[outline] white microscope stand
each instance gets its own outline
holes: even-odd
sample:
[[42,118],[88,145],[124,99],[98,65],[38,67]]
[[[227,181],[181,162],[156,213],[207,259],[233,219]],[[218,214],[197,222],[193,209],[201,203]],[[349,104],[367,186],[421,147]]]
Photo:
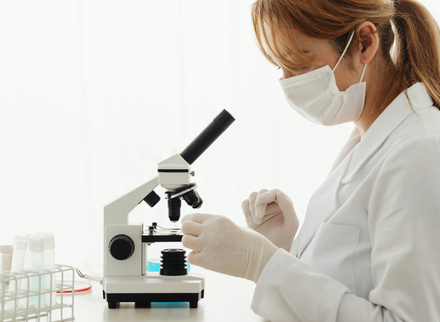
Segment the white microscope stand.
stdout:
[[[104,276],[102,281],[104,298],[108,303],[108,308],[116,308],[120,302],[135,302],[137,307],[149,307],[152,302],[189,302],[190,308],[196,308],[200,299],[204,297],[204,277],[200,274],[193,272],[179,276],[165,276],[155,272],[146,272],[146,264],[147,260],[146,245],[142,240],[143,224],[128,224],[128,213],[133,209],[152,191],[159,185],[159,177],[156,177],[105,207],[104,212]],[[123,243],[126,238],[132,239],[132,254],[128,256],[130,251],[121,255],[125,259],[115,259],[110,252],[111,241],[123,235]]]

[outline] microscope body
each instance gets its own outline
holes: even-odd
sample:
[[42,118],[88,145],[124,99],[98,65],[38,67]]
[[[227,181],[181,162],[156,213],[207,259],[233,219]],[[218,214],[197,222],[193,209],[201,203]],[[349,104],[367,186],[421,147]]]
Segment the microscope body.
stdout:
[[117,308],[120,302],[135,302],[135,307],[150,307],[151,302],[189,302],[190,308],[196,308],[200,299],[204,297],[204,278],[202,274],[195,272],[187,272],[184,251],[180,249],[167,249],[162,252],[162,267],[160,272],[147,272],[147,245],[164,242],[180,242],[183,237],[179,229],[159,231],[155,222],[145,230],[143,223],[133,224],[128,223],[128,215],[138,204],[144,201],[152,207],[158,203],[160,198],[153,190],[160,185],[166,190],[166,199],[168,199],[169,217],[171,221],[177,221],[180,216],[180,200],[184,199],[188,205],[194,208],[201,207],[202,201],[196,190],[196,185],[190,182],[192,174],[190,166],[198,157],[235,119],[224,109],[217,117],[182,153],[174,155],[158,164],[158,176],[154,178],[104,207],[104,276],[102,281],[104,298],[108,303],[109,308]]

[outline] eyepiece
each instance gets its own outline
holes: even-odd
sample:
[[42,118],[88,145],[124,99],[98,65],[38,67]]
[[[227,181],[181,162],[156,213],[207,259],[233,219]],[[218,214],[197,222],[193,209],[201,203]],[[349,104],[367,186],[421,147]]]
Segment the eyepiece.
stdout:
[[235,120],[230,113],[225,110],[223,110],[205,129],[204,131],[200,133],[198,137],[180,154],[190,165],[213,143]]

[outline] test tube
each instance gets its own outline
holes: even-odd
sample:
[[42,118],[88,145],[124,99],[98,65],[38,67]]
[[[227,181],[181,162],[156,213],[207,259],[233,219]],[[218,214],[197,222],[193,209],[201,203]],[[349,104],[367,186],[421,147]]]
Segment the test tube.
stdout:
[[49,233],[39,233],[43,241],[43,267],[44,273],[42,282],[43,286],[44,292],[42,303],[43,306],[51,306],[55,305],[56,293],[55,284],[56,286],[55,275],[53,272],[55,267],[54,256],[54,247],[55,249],[54,235]]
[[[24,267],[25,258],[26,252],[28,245],[28,237],[24,235],[14,235],[13,251],[11,265],[11,273],[17,273],[23,271]],[[17,297],[19,292],[27,289],[27,280],[23,278],[15,279],[12,278],[9,283],[8,293],[12,296]],[[11,310],[15,309],[15,301],[8,301],[6,309]],[[25,307],[26,305],[25,299],[20,299],[17,303],[17,307]]]
[[[42,237],[37,234],[28,234],[28,246],[25,258],[24,269],[25,270],[38,273],[41,273],[43,269],[43,241]],[[42,303],[40,303],[40,297],[42,288],[41,281],[41,276],[38,274],[34,274],[36,275],[29,278],[29,286],[28,288],[31,293],[36,295],[29,297],[29,308],[40,308]]]

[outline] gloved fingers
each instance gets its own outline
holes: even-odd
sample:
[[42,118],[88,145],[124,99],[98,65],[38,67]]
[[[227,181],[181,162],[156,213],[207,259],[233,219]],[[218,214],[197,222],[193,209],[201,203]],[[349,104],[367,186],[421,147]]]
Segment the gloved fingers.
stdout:
[[200,241],[197,237],[190,235],[184,235],[182,238],[182,245],[186,248],[193,250],[193,252],[197,252],[198,253],[202,251],[203,250],[203,246],[201,245]]
[[279,189],[271,189],[273,190],[269,190],[261,194],[259,194],[258,198],[257,203],[262,204],[267,204],[265,205],[275,202],[277,202],[277,196],[280,191]]
[[181,229],[183,234],[186,235],[191,235],[196,237],[200,235],[203,229],[201,224],[198,222],[193,221],[189,219],[185,219],[187,220],[183,221]]
[[280,209],[284,211],[284,210],[289,211],[293,210],[293,203],[291,199],[284,193],[281,191],[277,191],[276,196],[276,201],[280,207]]
[[261,196],[265,196],[273,190],[271,190],[263,189],[258,192],[254,205],[255,203],[255,208],[254,217],[255,217],[254,221],[258,224],[259,224],[263,221],[263,217],[266,215],[267,205],[268,205],[274,201],[270,200],[266,202]]
[[[226,217],[213,215],[188,215],[184,221],[184,231],[191,231],[197,227],[194,223],[199,224],[202,230],[199,236],[194,236],[190,234],[185,234],[182,239],[183,246],[191,250],[188,255],[188,259],[192,264],[222,273],[245,278],[256,281],[265,265],[270,258],[277,249],[266,237],[250,229],[237,226],[233,221]],[[203,221],[203,223],[197,223],[192,221],[192,219]]]
[[187,258],[190,263],[194,265],[204,267],[204,266],[202,263],[202,257],[200,253],[195,251],[193,251],[188,254]]
[[260,202],[264,203],[265,202],[273,202],[277,204],[282,213],[287,227],[289,227],[296,230],[299,223],[295,212],[292,200],[282,191],[278,189],[274,189],[260,196]]
[[255,201],[257,197],[258,193],[256,192],[252,192],[249,196],[248,201],[249,199],[249,209],[252,222],[253,220],[254,222],[255,208]]
[[211,215],[199,213],[195,213],[193,214],[187,215],[182,218],[182,224],[186,221],[188,220],[199,223],[203,223],[210,218]]
[[295,219],[296,221],[296,216],[292,201],[291,200],[286,194],[281,191],[278,191],[276,195],[276,199],[279,207],[284,215],[285,220],[290,221],[288,220]]
[[251,212],[250,209],[250,203],[249,199],[247,199],[243,201],[241,205],[246,221],[247,225],[250,227],[254,226],[255,224],[252,218]]
[[299,225],[299,221],[297,217],[296,213],[294,209],[293,203],[289,197],[285,194],[280,191],[277,196],[277,199],[280,210],[281,209],[284,216],[285,224],[285,229],[289,230],[289,231],[293,232],[293,235],[295,235]]
[[269,190],[266,189],[262,189],[257,192],[252,192],[247,200],[243,201],[241,205],[244,215],[245,215],[248,226],[251,226],[260,224],[264,215],[266,210],[265,206],[257,204],[258,196]]
[[291,200],[285,193],[278,189],[274,189],[272,190],[266,192],[266,193],[259,195],[259,197],[257,201],[257,203],[264,204],[270,204],[274,202],[277,203],[281,211],[287,215],[294,213],[294,211],[293,204]]

